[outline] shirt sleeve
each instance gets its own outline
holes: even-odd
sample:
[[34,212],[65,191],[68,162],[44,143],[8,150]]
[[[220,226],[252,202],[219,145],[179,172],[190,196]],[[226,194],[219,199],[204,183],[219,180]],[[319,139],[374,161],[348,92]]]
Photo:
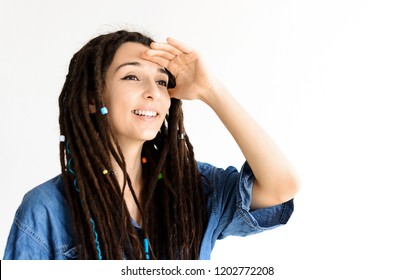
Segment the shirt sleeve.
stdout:
[[282,225],[286,224],[293,212],[294,206],[293,199],[281,204],[267,208],[263,208],[254,210],[250,210],[252,195],[252,189],[254,180],[254,176],[248,163],[246,161],[239,172],[235,167],[229,167],[225,169],[216,168],[211,166],[210,175],[210,180],[213,191],[212,207],[214,214],[219,218],[216,227],[216,233],[217,239],[222,239],[228,236],[245,236],[258,233],[275,228]]

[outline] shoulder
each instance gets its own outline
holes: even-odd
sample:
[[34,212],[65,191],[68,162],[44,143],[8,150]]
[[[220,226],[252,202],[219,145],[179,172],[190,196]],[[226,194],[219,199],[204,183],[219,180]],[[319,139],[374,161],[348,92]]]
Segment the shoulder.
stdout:
[[54,233],[59,233],[60,230],[68,233],[71,222],[71,215],[65,195],[64,184],[61,175],[59,175],[43,183],[26,193],[15,215],[15,222],[21,229],[25,229],[28,232],[33,232],[38,235],[54,237],[50,235]]
[[72,233],[71,214],[65,197],[62,177],[59,175],[34,188],[25,194],[21,203],[16,212],[14,220],[7,243],[5,254],[6,259],[62,259],[66,258],[66,254],[72,246],[73,242],[72,237]]
[[66,201],[65,197],[63,181],[61,175],[59,175],[43,183],[27,192],[23,198],[22,202],[18,210],[19,214],[23,213],[32,209],[34,209],[32,214],[36,214],[40,210],[48,209],[51,212],[55,212],[55,213],[66,205]]
[[70,223],[70,215],[68,205],[65,196],[63,181],[61,175],[59,175],[43,183],[26,193],[15,215],[15,220],[21,227],[25,226],[33,230],[38,233],[48,234],[49,228],[61,228],[66,224]]
[[226,169],[220,168],[217,167],[209,163],[204,162],[200,161],[197,161],[197,165],[199,172],[203,174],[203,175],[207,175],[212,172],[221,171],[221,172],[226,171],[232,172],[237,170],[235,167],[231,166],[227,167]]
[[203,162],[197,162],[198,169],[200,173],[203,184],[206,190],[220,193],[222,192],[226,193],[234,191],[239,185],[239,184],[252,185],[254,178],[252,171],[247,162],[241,167],[240,172],[235,166],[227,166],[225,169],[217,167],[209,163]]
[[236,179],[239,174],[238,170],[234,167],[233,166],[229,166],[226,168],[220,168],[213,165],[209,163],[197,161],[197,166],[201,176],[206,179],[213,183],[217,180],[224,182],[225,181],[232,178],[232,179]]

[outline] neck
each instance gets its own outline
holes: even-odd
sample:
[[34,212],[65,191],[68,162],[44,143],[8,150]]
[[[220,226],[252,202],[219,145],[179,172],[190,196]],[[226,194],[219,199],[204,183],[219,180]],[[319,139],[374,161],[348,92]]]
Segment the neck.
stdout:
[[[125,160],[126,166],[126,171],[130,178],[133,190],[134,190],[137,198],[140,202],[140,195],[143,185],[142,171],[141,154],[142,150],[143,142],[138,143],[127,143],[127,145],[120,145]],[[127,205],[130,215],[140,226],[142,222],[141,219],[141,214],[137,208],[135,201],[129,187],[127,183],[124,192],[124,199]],[[124,175],[122,170],[118,164],[114,161],[113,168],[115,173],[121,189],[123,189],[124,181]]]
[[[126,170],[130,178],[133,187],[136,192],[139,193],[142,183],[142,170],[141,155],[143,143],[129,143],[126,145],[121,145],[122,152],[125,160],[126,166]],[[123,172],[118,164],[115,161],[113,164],[113,168],[120,186],[122,187],[124,183],[124,176]]]

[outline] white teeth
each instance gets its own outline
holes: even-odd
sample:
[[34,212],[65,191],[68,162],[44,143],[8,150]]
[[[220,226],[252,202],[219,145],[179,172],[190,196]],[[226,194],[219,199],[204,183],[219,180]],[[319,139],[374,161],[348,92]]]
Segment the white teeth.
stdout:
[[153,117],[157,116],[157,112],[146,110],[134,110],[131,112],[139,116],[152,117]]

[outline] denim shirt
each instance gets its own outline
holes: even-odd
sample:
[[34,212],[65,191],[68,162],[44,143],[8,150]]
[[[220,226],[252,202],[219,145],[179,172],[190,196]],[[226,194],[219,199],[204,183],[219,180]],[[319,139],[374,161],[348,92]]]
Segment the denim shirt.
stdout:
[[[207,197],[208,224],[202,242],[200,252],[200,259],[209,259],[216,240],[224,238],[231,235],[244,236],[261,232],[287,223],[293,211],[293,200],[272,207],[259,209],[250,211],[251,196],[254,177],[250,167],[246,162],[239,173],[233,166],[226,169],[217,168],[209,164],[198,162],[198,168],[201,174]],[[60,175],[31,190],[25,195],[21,204],[17,210],[10,232],[5,250],[4,259],[77,259],[77,251],[73,241],[71,215],[65,198],[63,181]]]

